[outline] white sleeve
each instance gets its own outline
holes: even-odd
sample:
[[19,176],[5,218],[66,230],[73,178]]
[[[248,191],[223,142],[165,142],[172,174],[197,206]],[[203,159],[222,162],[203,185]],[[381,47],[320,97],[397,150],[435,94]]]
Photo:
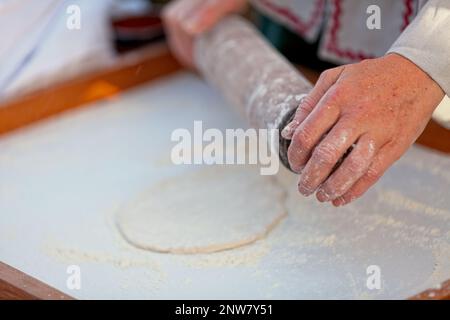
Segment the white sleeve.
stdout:
[[408,27],[400,36],[388,51],[400,54],[413,62],[432,77],[449,96],[450,94],[450,0],[429,0],[425,6],[419,11],[418,15]]

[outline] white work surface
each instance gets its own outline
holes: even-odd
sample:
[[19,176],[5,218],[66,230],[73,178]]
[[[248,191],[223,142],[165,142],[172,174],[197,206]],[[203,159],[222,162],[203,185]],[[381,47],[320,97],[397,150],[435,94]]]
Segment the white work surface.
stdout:
[[[450,158],[416,146],[361,200],[339,209],[299,196],[295,191],[295,176],[283,171],[281,177],[292,191],[288,200],[289,215],[267,238],[249,246],[220,253],[197,255],[174,255],[153,253],[134,248],[120,238],[114,224],[114,215],[118,209],[159,180],[191,170],[188,166],[175,166],[170,163],[171,135],[174,128],[193,128],[193,120],[204,120],[204,126],[223,129],[243,127],[242,120],[204,83],[192,75],[182,73],[133,90],[117,98],[74,111],[0,138],[0,260],[77,298],[276,298],[406,298],[450,278]],[[370,291],[366,285],[366,267],[376,264],[381,269],[382,289]],[[77,264],[81,269],[81,290],[68,290],[66,268]]]

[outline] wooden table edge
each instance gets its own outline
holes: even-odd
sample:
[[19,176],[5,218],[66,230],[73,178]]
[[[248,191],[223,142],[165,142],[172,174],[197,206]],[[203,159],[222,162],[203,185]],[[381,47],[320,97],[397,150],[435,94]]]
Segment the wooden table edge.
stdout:
[[0,262],[0,300],[73,300],[72,297],[38,280],[4,263]]
[[[10,101],[0,106],[0,136],[20,128],[50,117],[71,109],[77,108],[98,100],[109,98],[136,86],[180,70],[182,68],[169,52],[165,44],[159,44],[148,49],[129,55],[118,61],[118,65],[110,69],[93,72],[54,86],[49,89],[42,89],[24,96],[17,100]],[[22,272],[0,261],[0,299],[48,299],[65,300],[73,298]],[[450,154],[450,130],[445,129],[431,120],[424,133],[416,143]],[[429,289],[408,299],[414,300],[450,300],[450,279],[436,288]],[[309,79],[314,82],[318,77],[308,69],[299,68],[307,73]],[[36,109],[36,105],[43,106]]]

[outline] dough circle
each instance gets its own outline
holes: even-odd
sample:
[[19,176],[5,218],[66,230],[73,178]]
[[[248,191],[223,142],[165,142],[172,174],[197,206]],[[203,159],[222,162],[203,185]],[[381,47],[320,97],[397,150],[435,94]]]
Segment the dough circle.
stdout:
[[156,184],[118,212],[116,219],[117,227],[124,238],[135,247],[158,252],[182,254],[208,253],[226,250],[250,244],[266,236],[287,214],[284,205],[285,192],[277,183],[275,177],[260,175],[258,168],[247,166],[209,166],[190,173],[170,178]]

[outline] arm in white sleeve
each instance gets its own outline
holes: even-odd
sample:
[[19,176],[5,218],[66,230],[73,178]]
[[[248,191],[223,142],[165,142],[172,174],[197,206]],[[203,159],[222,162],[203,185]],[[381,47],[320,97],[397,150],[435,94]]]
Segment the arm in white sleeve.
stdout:
[[387,52],[397,53],[407,58],[413,62],[423,70],[438,83],[448,96],[450,93],[450,0],[429,0],[425,6],[420,10],[418,15]]

